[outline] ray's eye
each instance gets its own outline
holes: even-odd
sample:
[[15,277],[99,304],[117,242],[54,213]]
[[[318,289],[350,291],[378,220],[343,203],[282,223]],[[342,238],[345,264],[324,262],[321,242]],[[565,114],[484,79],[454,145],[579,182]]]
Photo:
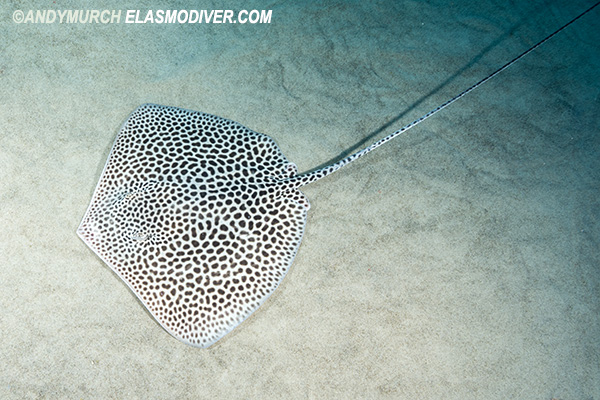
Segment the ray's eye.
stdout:
[[134,241],[140,242],[144,242],[149,240],[153,238],[153,234],[151,233],[145,233],[138,231],[133,231],[129,234],[125,236]]

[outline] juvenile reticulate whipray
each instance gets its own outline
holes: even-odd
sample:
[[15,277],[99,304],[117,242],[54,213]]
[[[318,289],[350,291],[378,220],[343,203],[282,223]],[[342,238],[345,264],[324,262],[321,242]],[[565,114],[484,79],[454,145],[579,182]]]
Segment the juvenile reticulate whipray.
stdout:
[[193,346],[208,347],[238,325],[261,305],[281,282],[292,263],[301,241],[310,203],[299,188],[326,176],[371,151],[428,118],[496,75],[598,5],[597,4],[487,77],[417,120],[368,147],[334,164],[309,173],[298,175],[296,166],[289,162],[272,139],[230,120],[207,114],[179,108],[148,104],[140,106],[130,115],[119,132],[85,215],[77,231],[82,240],[124,280],[159,323],[174,337]]

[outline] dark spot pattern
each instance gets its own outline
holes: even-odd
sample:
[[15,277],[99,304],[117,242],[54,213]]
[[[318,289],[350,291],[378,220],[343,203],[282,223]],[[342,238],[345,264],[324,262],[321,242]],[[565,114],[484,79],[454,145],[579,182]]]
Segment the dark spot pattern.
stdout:
[[298,190],[299,184],[288,179],[297,176],[296,166],[289,162],[272,139],[232,121],[208,114],[172,107],[146,104],[135,110],[125,122],[116,139],[88,209],[77,232],[86,244],[124,280],[159,323],[177,339],[194,346],[208,347],[248,317],[277,287],[290,267],[302,238],[309,204],[305,196]]

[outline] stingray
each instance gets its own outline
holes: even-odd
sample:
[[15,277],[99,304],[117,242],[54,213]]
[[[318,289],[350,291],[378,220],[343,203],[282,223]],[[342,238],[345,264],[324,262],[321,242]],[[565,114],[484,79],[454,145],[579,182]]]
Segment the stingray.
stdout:
[[482,80],[418,119],[364,149],[328,166],[299,175],[296,165],[288,161],[273,139],[233,121],[205,113],[174,107],[151,104],[144,104],[131,113],[118,133],[88,208],[77,231],[79,236],[130,288],[160,325],[174,337],[189,345],[207,347],[219,340],[250,315],[273,293],[289,270],[302,239],[310,203],[299,188],[327,176],[389,141],[438,112],[499,73],[585,14],[591,8]]

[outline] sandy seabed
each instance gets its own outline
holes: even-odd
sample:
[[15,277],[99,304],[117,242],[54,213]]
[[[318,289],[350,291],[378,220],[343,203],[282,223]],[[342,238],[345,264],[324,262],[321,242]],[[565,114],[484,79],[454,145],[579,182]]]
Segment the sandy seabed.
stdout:
[[[488,83],[406,134],[331,176],[303,189],[312,204],[303,243],[283,284],[253,316],[208,350],[187,347],[171,337],[152,319],[123,282],[80,241],[75,234],[119,127],[133,109],[146,102],[185,107],[229,118],[274,138],[286,156],[303,172],[332,161],[412,121],[479,80],[593,4],[588,1],[533,1],[510,4],[500,1],[399,1],[379,2],[244,3],[243,9],[272,9],[271,24],[17,24],[11,19],[15,10],[60,9],[154,9],[150,1],[87,3],[9,1],[1,6],[0,37],[0,303],[0,397],[6,399],[106,398],[125,399],[303,398],[478,399],[600,399],[600,9],[595,10]],[[174,9],[198,8],[195,2],[160,3]],[[215,1],[202,3],[204,9],[240,8]]]

